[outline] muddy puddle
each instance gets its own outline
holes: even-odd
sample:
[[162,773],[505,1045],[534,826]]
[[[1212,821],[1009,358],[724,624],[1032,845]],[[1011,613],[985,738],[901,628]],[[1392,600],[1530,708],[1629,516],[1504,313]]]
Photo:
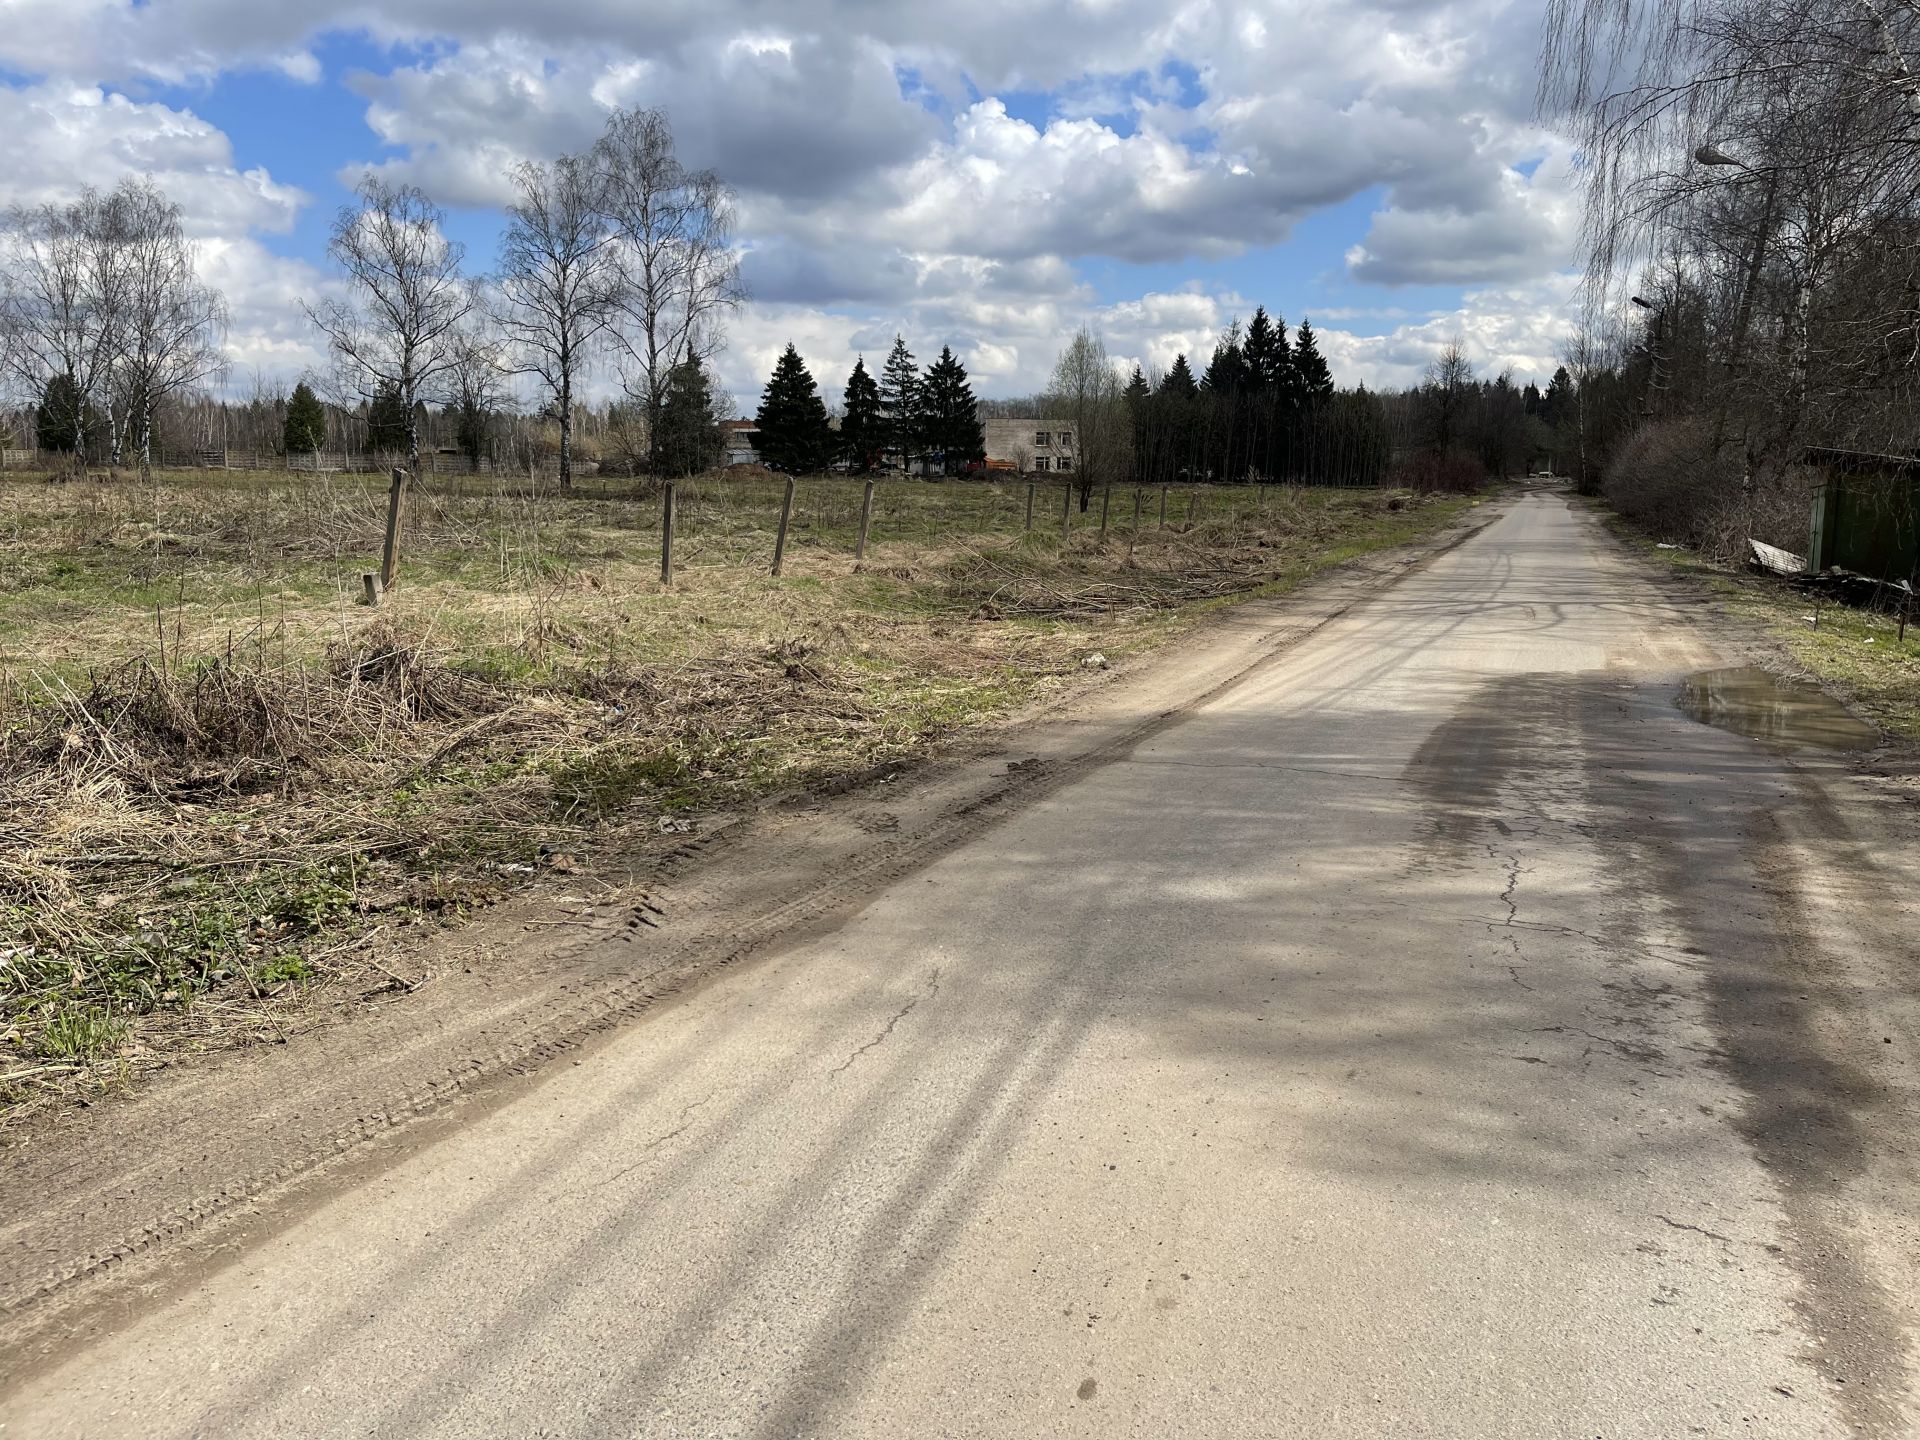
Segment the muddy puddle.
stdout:
[[1700,671],[1688,677],[1675,703],[1692,718],[1768,744],[1786,747],[1814,746],[1842,750],[1869,748],[1880,741],[1878,731],[1856,718],[1816,686],[1778,676],[1758,668],[1740,667]]

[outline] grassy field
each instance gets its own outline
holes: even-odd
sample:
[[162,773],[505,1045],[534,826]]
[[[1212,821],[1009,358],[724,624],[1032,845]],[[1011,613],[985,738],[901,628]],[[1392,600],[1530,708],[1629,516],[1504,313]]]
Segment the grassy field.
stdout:
[[1603,511],[1611,527],[1629,544],[1664,566],[1703,585],[1727,613],[1755,623],[1782,644],[1792,659],[1847,701],[1891,737],[1920,742],[1920,624],[1910,624],[1902,640],[1897,615],[1825,601],[1780,579],[1720,564],[1688,549],[1662,546],[1622,518]]
[[1061,490],[1042,487],[1029,533],[1025,484],[881,482],[865,563],[853,561],[861,481],[802,480],[782,578],[768,574],[782,483],[767,477],[713,476],[680,486],[674,584],[658,580],[660,500],[634,488],[560,494],[513,481],[443,481],[408,501],[400,583],[376,612],[356,602],[382,542],[385,486],[366,478],[176,474],[152,482],[0,483],[0,1104],[73,1083],[104,1083],[158,1055],[273,1036],[290,1014],[385,983],[368,932],[457,917],[530,883],[576,885],[706,813],[912,757],[958,729],[1004,716],[1083,674],[1095,653],[1115,659],[1170,638],[1213,602],[1291,586],[1320,567],[1429,532],[1469,502],[1361,492],[1203,487],[1174,493],[1163,530],[1158,496],[1116,491],[1104,536],[1100,497],[1061,534]]

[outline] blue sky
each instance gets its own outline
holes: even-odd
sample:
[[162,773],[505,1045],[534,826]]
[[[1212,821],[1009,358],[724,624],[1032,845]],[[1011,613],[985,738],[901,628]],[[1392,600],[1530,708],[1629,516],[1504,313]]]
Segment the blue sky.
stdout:
[[1293,324],[1310,315],[1341,380],[1406,384],[1442,344],[1458,339],[1480,367],[1544,380],[1569,321],[1574,206],[1565,147],[1529,116],[1537,10],[1502,0],[1392,0],[1335,6],[1312,0],[980,0],[964,9],[844,0],[582,0],[549,14],[503,0],[386,0],[377,10],[330,0],[12,0],[13,22],[0,38],[0,102],[48,142],[1,159],[12,193],[33,202],[132,172],[149,173],[187,206],[209,275],[230,292],[236,372],[286,376],[324,361],[298,322],[298,302],[331,286],[326,233],[358,167],[371,164],[433,197],[476,271],[491,266],[511,165],[588,145],[612,105],[662,105],[672,117],[686,159],[716,168],[739,191],[739,240],[759,294],[735,319],[720,369],[735,395],[747,395],[789,338],[830,384],[897,329],[923,354],[956,342],[985,394],[1031,391],[1077,327],[1092,327],[1121,362],[1163,367],[1180,350],[1203,355],[1223,327],[1261,303]]

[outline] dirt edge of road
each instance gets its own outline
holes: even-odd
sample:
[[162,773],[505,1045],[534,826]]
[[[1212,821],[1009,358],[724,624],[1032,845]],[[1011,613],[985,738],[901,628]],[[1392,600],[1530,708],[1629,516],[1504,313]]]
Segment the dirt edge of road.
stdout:
[[835,794],[776,805],[697,835],[635,878],[619,903],[529,901],[434,942],[421,982],[367,1015],[272,1047],[236,1051],[158,1075],[129,1096],[42,1117],[9,1152],[0,1195],[0,1388],[10,1388],[57,1358],[74,1335],[101,1333],[284,1226],[343,1186],[363,1180],[525,1088],[539,1072],[719,974],[832,927],[889,884],[1173,724],[1362,601],[1373,598],[1496,520],[1506,507],[1494,500],[1412,545],[1372,553],[1327,571],[1284,597],[1247,600],[1221,610],[1180,644],[1117,669],[1101,682],[915,767]]

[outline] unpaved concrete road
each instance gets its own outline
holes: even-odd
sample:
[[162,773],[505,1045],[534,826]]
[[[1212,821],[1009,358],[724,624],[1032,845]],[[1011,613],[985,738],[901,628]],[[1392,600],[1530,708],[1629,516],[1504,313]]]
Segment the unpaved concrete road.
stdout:
[[1911,940],[1883,819],[1838,760],[1777,754],[1682,717],[1670,703],[1681,674],[1720,659],[1690,626],[1690,606],[1657,588],[1559,495],[1544,493],[1139,746],[898,881],[849,921],[696,991],[376,1177],[345,1190],[146,1314],[75,1342],[0,1404],[5,1436],[926,1436],[1643,1437],[1908,1435],[1906,1333],[1913,1317]]

